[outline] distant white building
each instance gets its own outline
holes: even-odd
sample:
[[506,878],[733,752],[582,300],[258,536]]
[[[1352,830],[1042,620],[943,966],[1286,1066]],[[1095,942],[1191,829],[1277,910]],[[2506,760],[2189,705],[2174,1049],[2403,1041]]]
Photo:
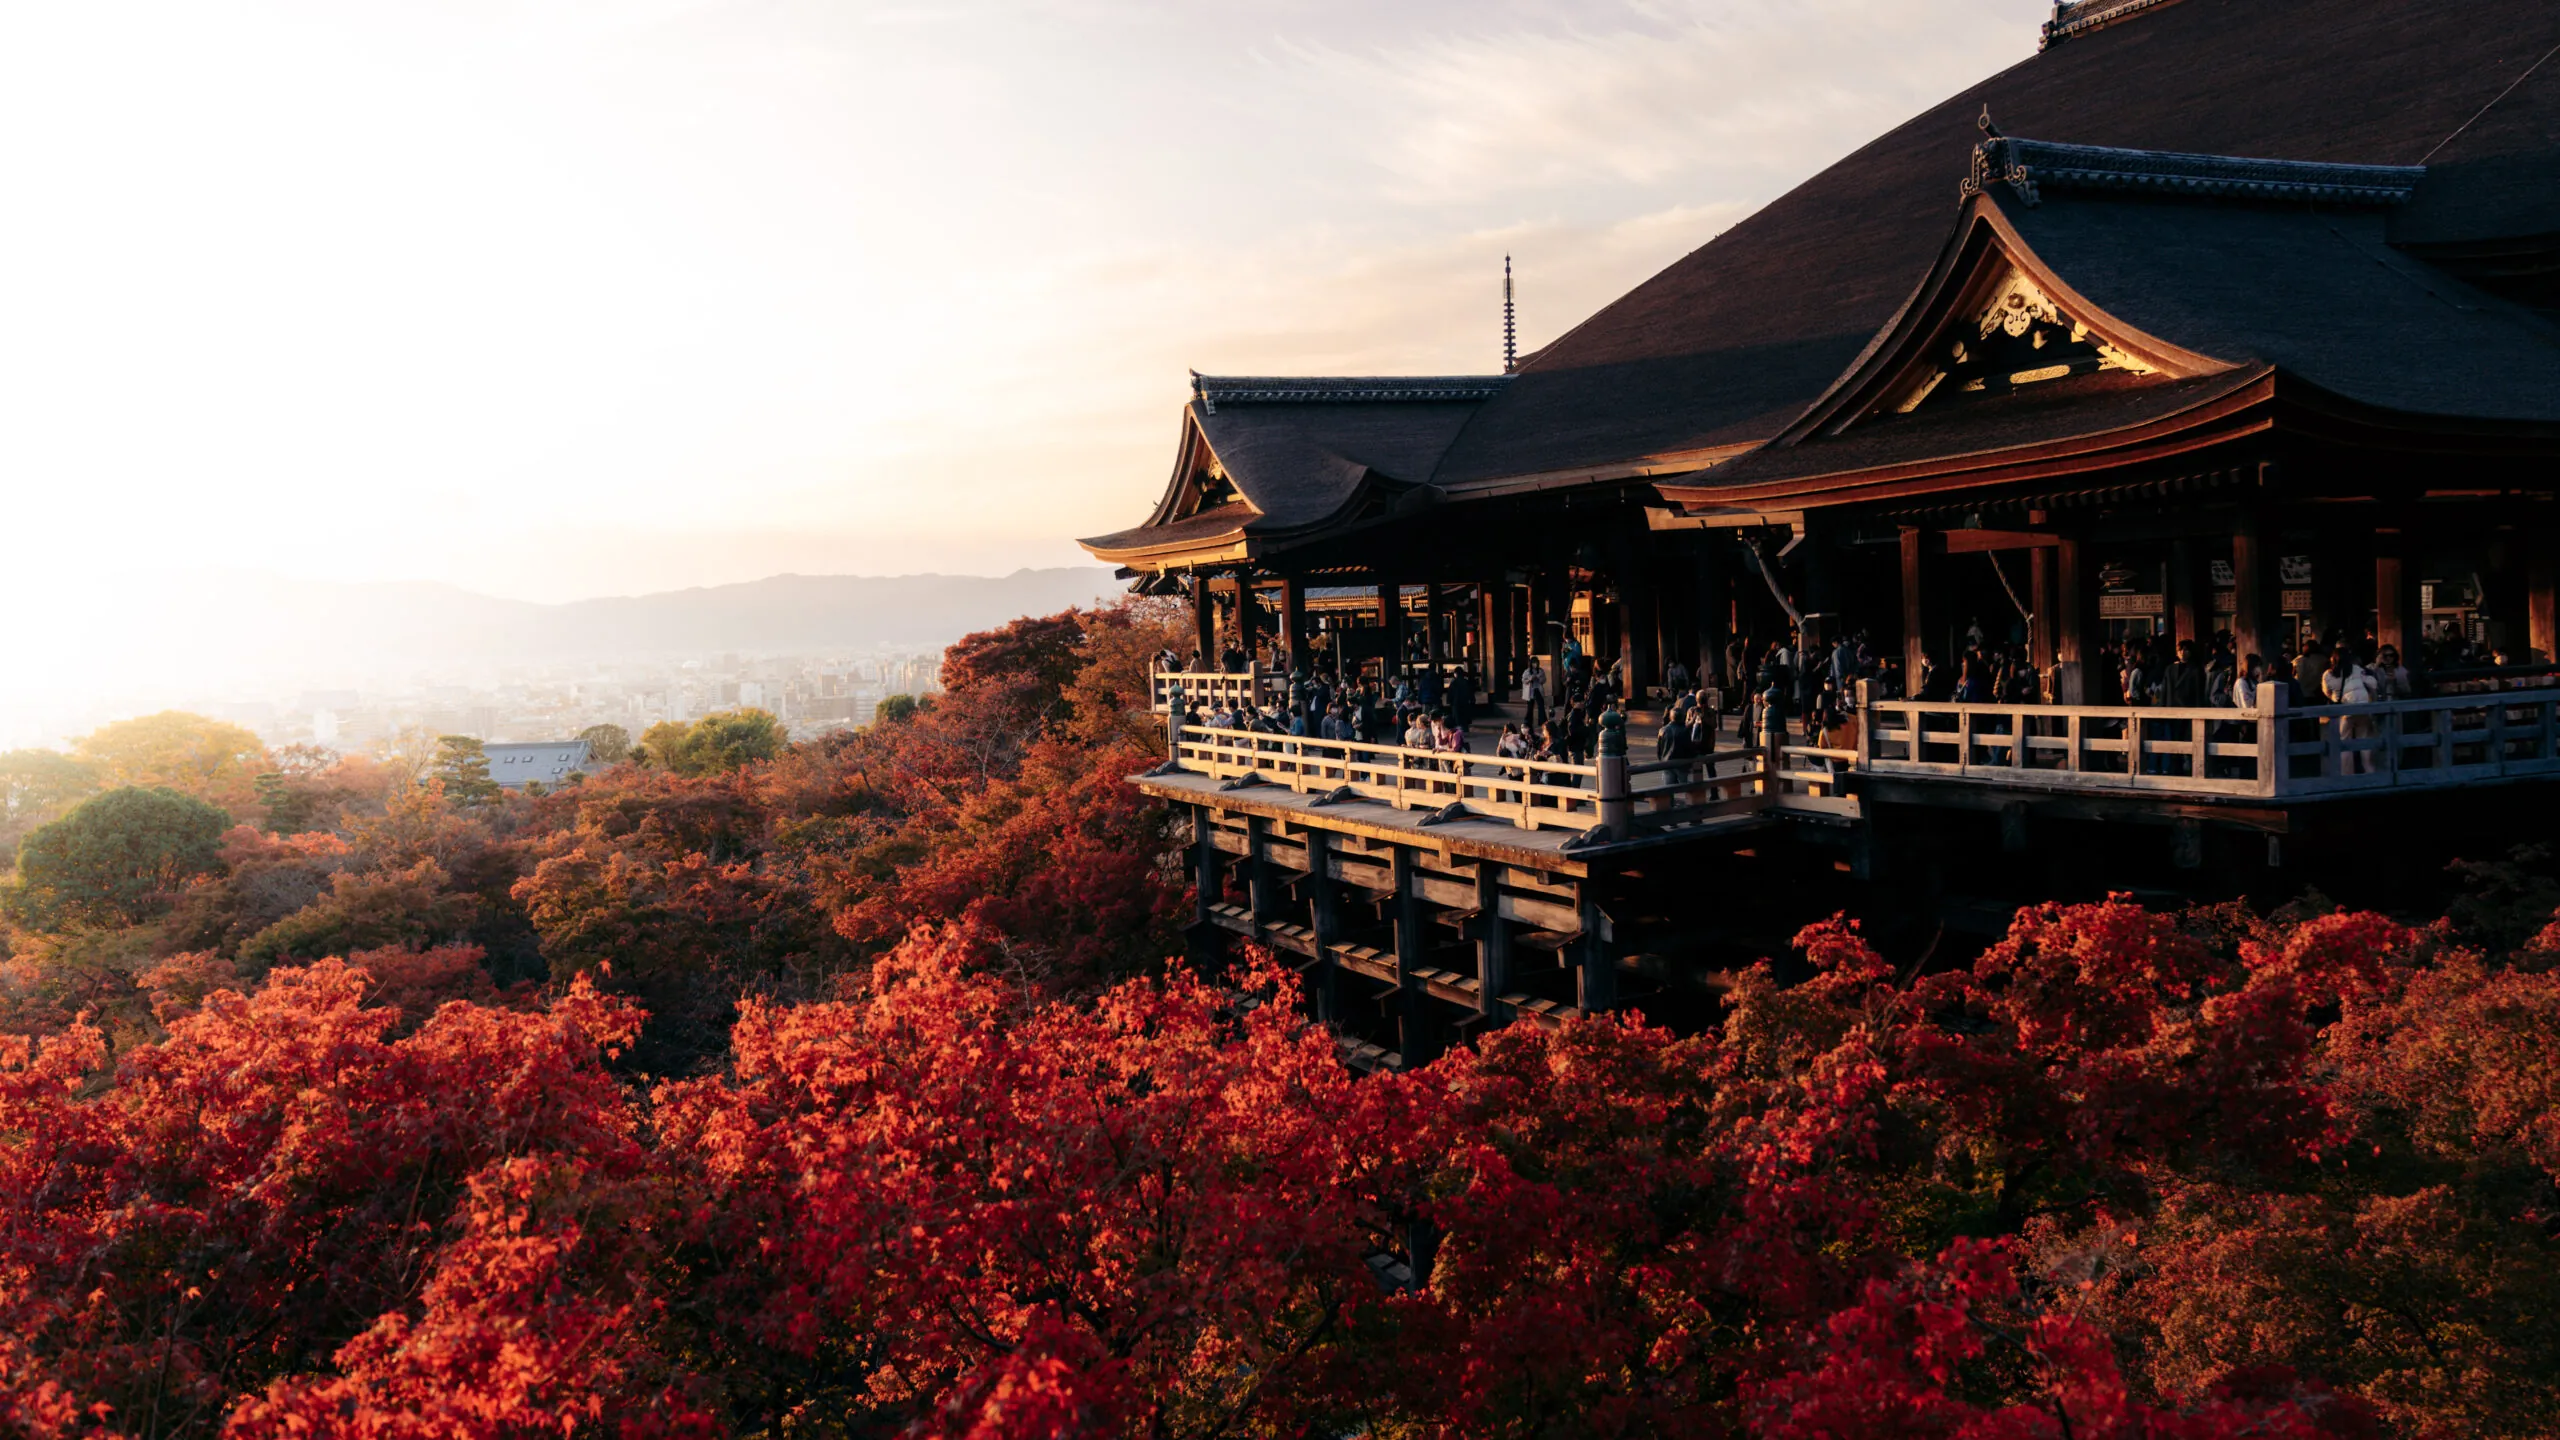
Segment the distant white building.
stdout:
[[535,781],[552,788],[564,782],[568,774],[590,769],[590,747],[584,739],[549,742],[508,742],[484,744],[491,778],[504,788],[517,789]]

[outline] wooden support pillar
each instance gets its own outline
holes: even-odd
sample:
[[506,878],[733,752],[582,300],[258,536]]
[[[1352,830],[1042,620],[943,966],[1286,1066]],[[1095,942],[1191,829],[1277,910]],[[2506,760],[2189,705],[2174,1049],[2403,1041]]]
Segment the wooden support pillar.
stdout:
[[1427,667],[1436,674],[1443,658],[1443,632],[1444,614],[1441,584],[1436,578],[1426,582],[1424,587],[1425,605],[1425,629],[1424,654]]
[[1222,899],[1223,856],[1213,843],[1211,813],[1207,806],[1195,805],[1188,807],[1192,824],[1196,894],[1195,921],[1205,924],[1209,921],[1211,907]]
[[1614,549],[1612,568],[1617,590],[1618,649],[1624,661],[1624,682],[1629,704],[1641,702],[1648,687],[1658,681],[1659,669],[1650,650],[1653,637],[1651,587],[1644,560],[1634,544],[1621,540]]
[[2025,551],[2029,573],[2029,607],[2033,613],[2029,629],[2030,662],[2040,677],[2050,672],[2057,658],[2056,635],[2056,604],[2058,588],[2056,581],[2056,559],[2059,547],[2037,546]]
[[1309,670],[1303,584],[1296,576],[1282,579],[1282,632],[1292,669]]
[[1309,864],[1310,918],[1317,958],[1312,990],[1319,1018],[1335,1024],[1342,1020],[1339,968],[1334,953],[1342,932],[1339,885],[1332,875],[1332,833],[1311,828],[1304,837]]
[[2519,532],[2525,550],[2527,641],[2537,660],[2547,664],[2560,657],[2560,590],[2555,590],[2555,571],[2560,569],[2560,557],[2554,554],[2555,533],[2550,530],[2540,528]]
[[1403,615],[1400,584],[1390,582],[1379,585],[1377,595],[1377,611],[1378,621],[1384,632],[1385,655],[1382,661],[1383,678],[1390,682],[1403,663]]
[[2501,529],[2490,536],[2485,574],[2488,642],[2492,649],[2514,657],[2521,648],[2531,645],[2529,589],[2521,531]]
[[1408,847],[1397,846],[1392,856],[1393,912],[1399,1050],[1409,1066],[1426,1063],[1438,1054],[1437,1032],[1427,1012],[1419,972],[1425,968],[1428,916],[1416,882],[1414,854]]
[[1914,527],[1901,527],[1899,534],[1905,693],[1917,697],[1928,662],[1927,641],[1938,605],[1930,594],[1930,582],[1937,578],[1929,561],[1932,542],[1943,543],[1928,531]]
[[2182,537],[2171,540],[2166,579],[2173,640],[2195,642],[2202,650],[2210,640],[2211,600],[2209,580],[2202,572],[2202,545],[2193,539]]
[[1577,980],[1577,1004],[1584,1012],[1595,1014],[1614,1009],[1617,1003],[1615,966],[1604,934],[1607,923],[1598,905],[1587,893],[1590,882],[1587,877],[1581,884],[1582,897],[1579,901],[1580,934],[1575,943],[1578,963]]
[[2375,540],[2374,583],[2377,645],[2397,648],[2405,664],[2416,667],[2423,623],[2419,602],[2417,567],[2409,530],[2406,524],[2377,530]]
[[1726,649],[1730,639],[1731,581],[1730,544],[1724,542],[1721,532],[1715,532],[1697,559],[1696,578],[1701,674],[1713,676],[1719,685],[1739,685],[1740,677],[1726,675]]
[[1217,667],[1215,604],[1209,575],[1195,571],[1190,577],[1195,612],[1196,646],[1202,667],[1213,670]]
[[1479,1014],[1498,1022],[1507,1016],[1507,1008],[1500,998],[1511,990],[1512,937],[1509,924],[1499,915],[1499,875],[1502,868],[1491,860],[1478,861],[1476,907],[1478,978],[1477,1007]]
[[2091,598],[2096,583],[2082,543],[2077,536],[2062,536],[2053,550],[2052,632],[2055,658],[2055,679],[2051,702],[2064,705],[2084,705],[2093,691],[2087,672],[2097,653],[2090,631],[2094,608]]
[[1269,820],[1261,816],[1247,815],[1247,850],[1245,869],[1248,899],[1255,940],[1263,942],[1265,926],[1276,917],[1279,909],[1277,876],[1267,854]]
[[2239,656],[2259,655],[2271,668],[2282,646],[2280,536],[2273,530],[2272,517],[2262,510],[2248,509],[2241,513],[2232,540],[2235,593],[2233,636]]
[[1484,628],[1488,639],[1485,658],[1486,670],[1484,693],[1488,700],[1498,703],[1507,698],[1515,668],[1513,657],[1516,627],[1515,616],[1517,593],[1508,582],[1497,581],[1483,587]]
[[1259,620],[1259,603],[1254,587],[1250,567],[1239,567],[1235,573],[1237,647],[1246,657],[1248,666],[1258,663],[1256,628]]

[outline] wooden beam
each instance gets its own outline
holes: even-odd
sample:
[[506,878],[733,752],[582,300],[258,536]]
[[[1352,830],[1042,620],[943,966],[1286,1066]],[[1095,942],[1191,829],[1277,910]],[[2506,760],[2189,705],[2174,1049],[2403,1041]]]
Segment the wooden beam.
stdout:
[[1945,532],[1946,547],[1949,553],[1967,553],[2019,549],[2047,549],[2059,546],[2062,542],[2060,535],[2043,532],[1976,529],[1961,529]]

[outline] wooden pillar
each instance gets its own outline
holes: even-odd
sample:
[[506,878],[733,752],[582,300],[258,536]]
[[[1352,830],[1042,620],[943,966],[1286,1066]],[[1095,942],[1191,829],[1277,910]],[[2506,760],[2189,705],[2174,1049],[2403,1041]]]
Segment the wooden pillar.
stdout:
[[1927,662],[1926,638],[1932,609],[1927,592],[1927,550],[1932,537],[1927,531],[1914,527],[1903,527],[1899,530],[1904,683],[1907,695],[1918,696]]
[[2049,672],[2056,661],[2057,602],[2056,565],[2059,547],[2035,546],[2026,552],[2029,575],[2029,606],[2033,613],[2029,629],[2030,663],[2040,676]]
[[2554,554],[2555,534],[2549,529],[2535,528],[2520,533],[2525,550],[2527,631],[2527,643],[2537,660],[2548,664],[2560,658],[2560,591],[2555,591],[2555,570],[2560,568],[2560,557]]
[[1582,894],[1579,904],[1581,926],[1579,937],[1575,942],[1578,962],[1577,985],[1577,1005],[1586,1012],[1595,1014],[1614,1009],[1617,1002],[1615,968],[1604,933],[1606,921],[1598,905],[1587,895],[1590,881],[1587,877],[1578,887]]
[[2174,641],[2193,641],[2203,648],[2210,641],[2211,599],[2209,580],[2202,572],[2202,546],[2193,539],[2181,537],[2171,541],[2166,580]]
[[1697,559],[1696,583],[1702,674],[1713,675],[1720,686],[1740,684],[1740,678],[1724,674],[1726,666],[1725,652],[1730,640],[1730,545],[1722,542],[1722,532],[1715,532]]
[[2417,566],[2410,531],[2405,524],[2378,530],[2375,539],[2374,583],[2377,645],[2395,647],[2400,653],[2405,664],[2416,667],[2423,620],[2419,605]]
[[2492,648],[2511,655],[2531,642],[2529,586],[2521,532],[2503,528],[2491,534],[2485,573],[2488,642]]
[[1436,578],[1427,581],[1424,587],[1425,603],[1425,637],[1424,652],[1428,668],[1436,673],[1443,658],[1443,633],[1444,613],[1441,584]]
[[2232,540],[2235,591],[2234,644],[2241,657],[2256,653],[2271,667],[2281,646],[2281,613],[2280,536],[2275,532],[2270,514],[2254,508],[2241,512]]
[[1378,621],[1384,632],[1385,655],[1382,661],[1382,677],[1391,684],[1393,676],[1401,666],[1403,657],[1403,616],[1400,584],[1389,582],[1378,586],[1377,601]]
[[2098,652],[2089,630],[2095,614],[2090,598],[2096,583],[2080,538],[2066,534],[2053,549],[2052,631],[2057,678],[2052,703],[2067,705],[2083,705],[2094,692],[2086,671]]
[[1211,907],[1221,900],[1223,857],[1212,841],[1210,812],[1207,806],[1194,805],[1189,807],[1193,830],[1196,897],[1195,922],[1207,924]]
[[1399,1049],[1408,1066],[1426,1063],[1438,1053],[1436,1031],[1427,1012],[1419,972],[1425,969],[1427,913],[1416,883],[1414,855],[1410,848],[1397,845],[1392,856],[1393,920]]
[[1292,667],[1311,671],[1308,660],[1306,621],[1303,584],[1296,576],[1282,579],[1282,631]]
[[1651,587],[1643,560],[1633,544],[1622,541],[1617,547],[1613,562],[1618,598],[1619,651],[1625,661],[1624,680],[1629,704],[1639,703],[1660,674],[1649,649],[1653,638]]
[[1237,647],[1247,658],[1248,666],[1257,663],[1257,643],[1256,634],[1259,606],[1249,567],[1239,567],[1235,573]]
[[1507,697],[1514,669],[1513,651],[1516,626],[1514,614],[1517,596],[1513,587],[1506,582],[1498,581],[1482,587],[1487,643],[1485,660],[1487,671],[1484,694],[1489,701],[1499,703]]
[[1203,667],[1213,670],[1217,667],[1215,604],[1209,575],[1194,571],[1190,578],[1195,611],[1196,645]]
[[1342,932],[1339,886],[1332,873],[1332,833],[1312,828],[1304,836],[1309,865],[1311,924],[1317,957],[1313,988],[1318,1017],[1337,1024],[1342,1020],[1339,971],[1334,952]]
[[1265,817],[1250,815],[1246,817],[1247,851],[1245,866],[1248,902],[1256,941],[1264,940],[1264,928],[1278,911],[1277,880],[1274,867],[1267,855],[1269,821]]
[[1512,937],[1508,923],[1499,915],[1499,876],[1501,867],[1491,860],[1478,861],[1476,908],[1478,975],[1477,1009],[1479,1013],[1496,1021],[1504,1017],[1507,1008],[1500,998],[1511,990]]

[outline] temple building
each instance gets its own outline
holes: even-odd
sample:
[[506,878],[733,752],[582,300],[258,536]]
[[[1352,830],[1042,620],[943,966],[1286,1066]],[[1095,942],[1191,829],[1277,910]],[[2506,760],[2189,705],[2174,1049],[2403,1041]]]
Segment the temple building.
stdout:
[[[2550,804],[2560,753],[2560,125],[2560,7],[2534,0],[2082,0],[2057,6],[2036,56],[1953,97],[1833,165],[1500,374],[1416,377],[1195,377],[1165,492],[1143,524],[1082,542],[1145,591],[1194,599],[1202,665],[1162,682],[1177,741],[1166,771],[1134,782],[1186,809],[1207,926],[1302,955],[1350,1052],[1393,1064],[1483,1020],[1682,997],[1806,906],[1886,896],[1939,924],[2118,874],[2237,889],[2399,836],[2513,821]],[[1730,697],[1762,683],[1733,664],[1783,643],[1806,666],[1846,639],[1865,647],[1852,744],[1737,739],[1721,771],[1604,754],[1581,766],[1433,760],[1392,745],[1299,744],[1178,721],[1203,701],[1284,694],[1281,668],[1465,670],[1490,695],[1572,647],[1615,666],[1638,721],[1675,669]],[[2314,675],[2253,705],[2163,705],[2124,692],[2118,656],[2180,641],[2272,662],[2334,650],[2456,655],[2408,695],[2323,706]],[[2029,683],[1992,699],[1953,687],[1969,652],[2014,649]]]

